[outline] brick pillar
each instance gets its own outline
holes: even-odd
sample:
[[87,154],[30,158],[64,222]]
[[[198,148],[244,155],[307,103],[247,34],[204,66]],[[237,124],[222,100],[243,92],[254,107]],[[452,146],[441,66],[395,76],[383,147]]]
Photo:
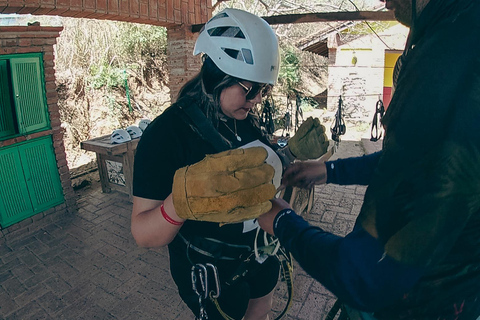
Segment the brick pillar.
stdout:
[[184,84],[199,72],[201,65],[201,60],[200,55],[196,56],[193,56],[193,49],[199,33],[191,33],[191,26],[181,25],[167,28],[167,38],[168,42],[167,51],[167,60],[169,79],[170,97],[172,102],[175,102],[180,89]]

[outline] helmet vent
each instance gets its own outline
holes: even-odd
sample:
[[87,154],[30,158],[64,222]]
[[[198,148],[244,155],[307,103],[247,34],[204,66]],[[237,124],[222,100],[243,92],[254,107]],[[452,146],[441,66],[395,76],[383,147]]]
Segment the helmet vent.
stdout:
[[224,13],[220,13],[216,15],[209,20],[209,22],[211,22],[217,19],[222,18],[229,17],[227,13],[225,11]]
[[250,49],[247,49],[243,48],[242,51],[244,59],[247,64],[251,64],[252,65],[254,64],[253,57],[252,53]]
[[239,27],[230,27],[226,26],[228,27],[218,27],[212,28],[207,30],[208,34],[213,37],[221,37],[238,38],[245,39],[245,36]]
[[253,59],[252,52],[248,49],[242,49],[242,51],[236,50],[237,49],[222,48],[222,49],[226,54],[234,59],[238,60],[243,61],[248,64],[252,65],[254,64]]

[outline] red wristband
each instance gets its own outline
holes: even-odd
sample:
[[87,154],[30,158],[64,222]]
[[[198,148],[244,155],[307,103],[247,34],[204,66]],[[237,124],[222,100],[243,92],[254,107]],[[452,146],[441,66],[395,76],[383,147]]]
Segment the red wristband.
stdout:
[[175,225],[179,226],[183,224],[185,222],[181,222],[173,220],[166,212],[164,208],[164,204],[162,203],[160,207],[163,218],[168,222],[173,225]]

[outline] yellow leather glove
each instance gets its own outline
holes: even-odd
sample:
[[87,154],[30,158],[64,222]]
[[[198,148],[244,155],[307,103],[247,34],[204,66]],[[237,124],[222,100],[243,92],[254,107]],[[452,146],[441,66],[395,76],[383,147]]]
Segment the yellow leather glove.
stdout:
[[252,147],[254,148],[229,150],[216,154],[208,155],[201,161],[195,164],[178,169],[175,173],[173,187],[173,201],[176,212],[181,219],[187,219],[225,223],[233,223],[255,218],[271,209],[271,204],[269,200],[274,198],[276,189],[272,182],[274,171],[272,166],[264,162],[267,157],[267,151],[261,147]]
[[320,123],[318,118],[309,117],[306,121],[304,121],[296,133],[288,142],[288,147],[291,153],[299,160],[316,159],[318,158],[327,152],[329,141],[325,133],[325,127]]

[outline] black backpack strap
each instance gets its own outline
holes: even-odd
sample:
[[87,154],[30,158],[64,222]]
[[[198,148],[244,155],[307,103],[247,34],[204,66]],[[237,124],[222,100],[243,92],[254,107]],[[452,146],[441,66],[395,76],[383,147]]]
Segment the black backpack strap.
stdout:
[[185,121],[192,125],[196,130],[196,131],[201,137],[201,138],[209,143],[219,152],[225,151],[231,149],[231,147],[228,143],[219,133],[214,127],[212,123],[208,120],[203,112],[199,108],[196,103],[191,100],[180,99],[182,100],[177,101],[176,104],[181,112],[180,113],[183,117]]

